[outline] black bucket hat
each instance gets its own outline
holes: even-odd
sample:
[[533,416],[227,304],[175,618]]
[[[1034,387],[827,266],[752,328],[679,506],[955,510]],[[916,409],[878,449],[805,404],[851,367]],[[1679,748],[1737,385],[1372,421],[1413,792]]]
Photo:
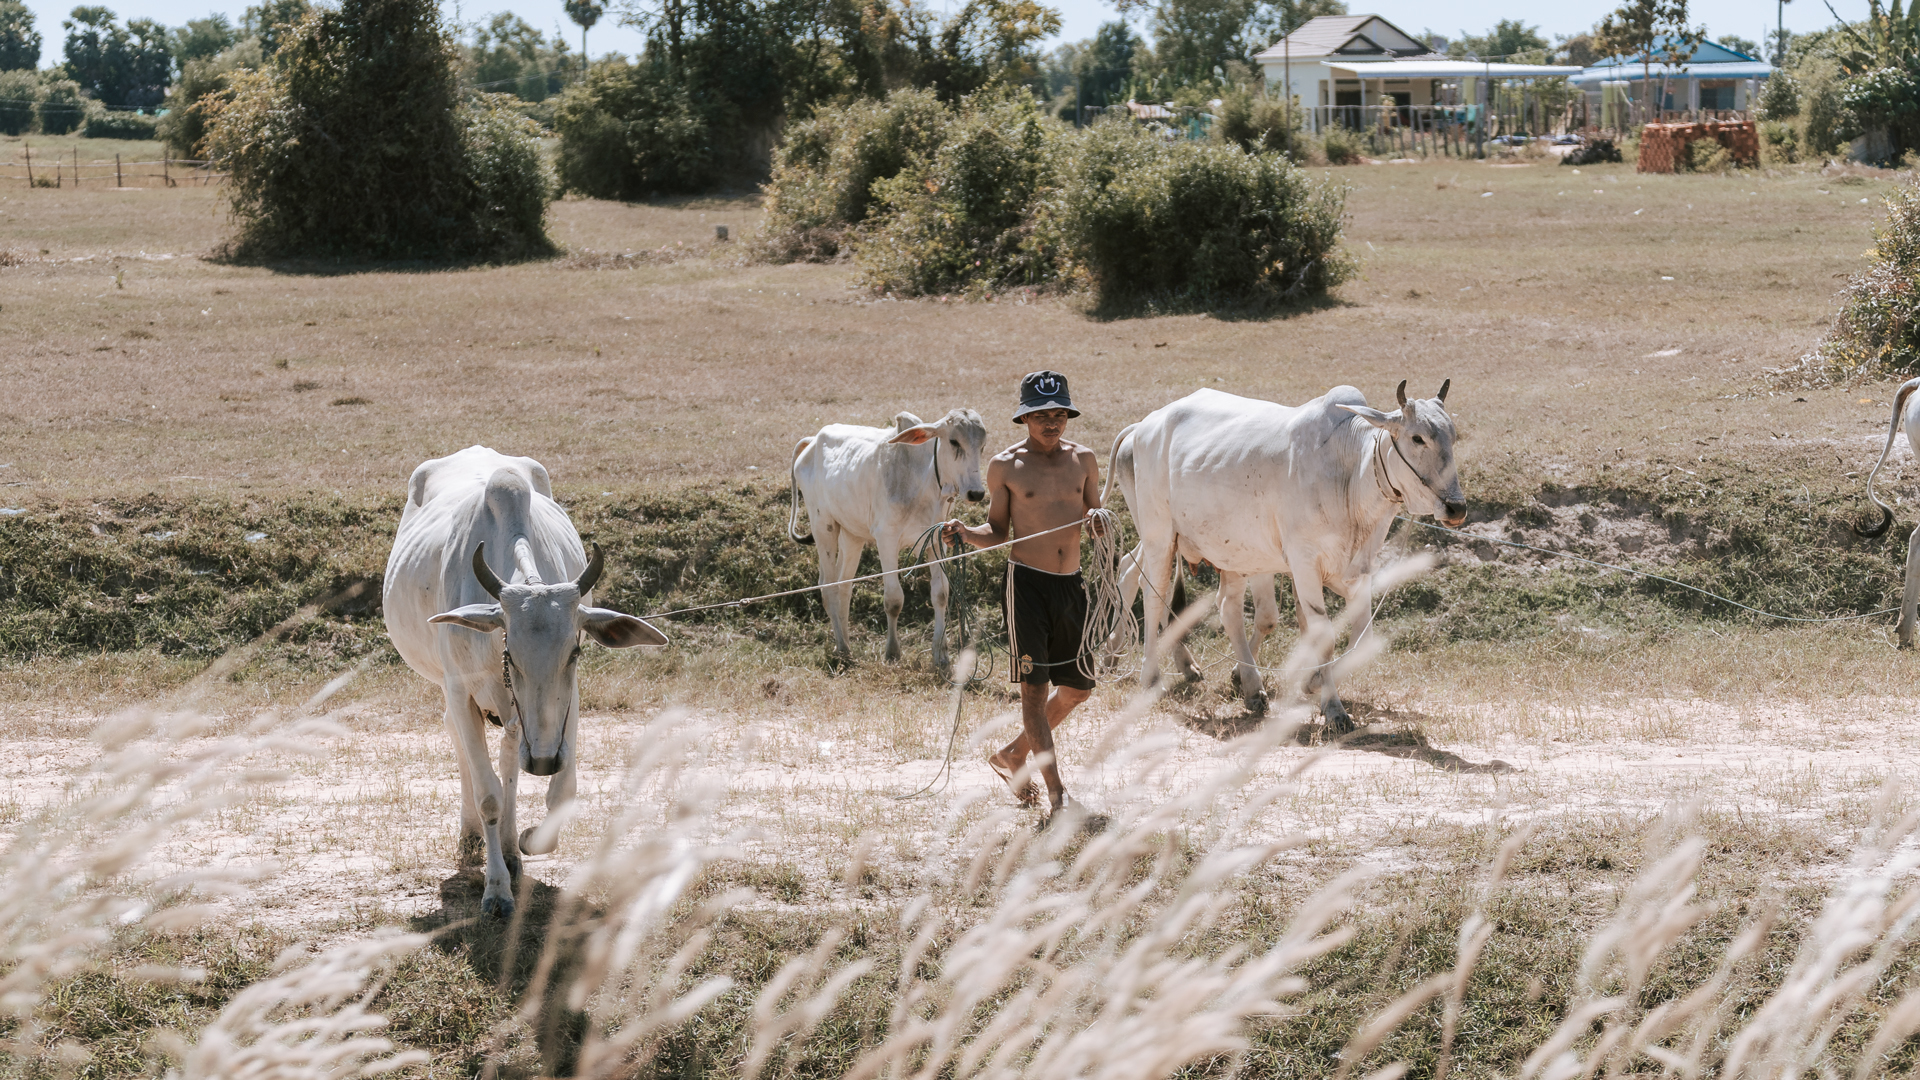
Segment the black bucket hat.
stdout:
[[1022,380],[1020,387],[1020,404],[1013,418],[1017,425],[1027,413],[1058,408],[1067,410],[1069,417],[1077,417],[1081,414],[1072,406],[1066,376],[1050,370],[1043,370],[1028,374]]

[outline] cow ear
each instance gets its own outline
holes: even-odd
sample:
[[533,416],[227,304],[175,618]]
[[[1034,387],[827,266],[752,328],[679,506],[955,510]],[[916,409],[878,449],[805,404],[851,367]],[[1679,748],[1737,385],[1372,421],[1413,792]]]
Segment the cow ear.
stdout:
[[1357,405],[1337,404],[1337,408],[1343,409],[1365,420],[1374,426],[1390,430],[1402,419],[1396,414],[1388,414],[1364,405]]
[[594,607],[582,607],[582,629],[597,642],[607,647],[621,649],[644,645],[663,646],[669,642],[666,636],[644,620],[613,610]]
[[903,430],[887,441],[891,444],[919,446],[936,436],[938,429],[937,425],[923,424]]
[[504,629],[505,621],[499,604],[472,604],[448,612],[434,615],[428,621],[433,624],[450,623],[483,633]]

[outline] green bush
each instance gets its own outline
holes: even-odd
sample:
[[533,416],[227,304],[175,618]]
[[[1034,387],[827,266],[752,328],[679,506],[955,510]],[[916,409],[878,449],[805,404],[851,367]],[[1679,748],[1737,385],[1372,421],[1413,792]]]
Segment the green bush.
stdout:
[[1881,373],[1911,374],[1920,371],[1920,180],[1908,180],[1887,197],[1888,219],[1877,231],[1868,269],[1852,277],[1844,290],[1842,310],[1814,356],[1831,376],[1842,378]]
[[1322,137],[1321,149],[1329,165],[1344,165],[1355,164],[1361,160],[1360,141],[1354,134],[1336,125],[1328,128]]
[[40,91],[40,82],[34,70],[0,71],[0,134],[15,136],[31,133],[35,117],[35,102]]
[[951,113],[930,90],[897,90],[882,100],[861,100],[840,108],[820,109],[814,116],[790,127],[776,153],[771,180],[767,185],[762,241],[766,254],[777,261],[827,260],[847,249],[851,231],[865,223],[877,202],[875,185],[896,175],[913,160],[930,156],[944,139]]
[[1829,60],[1813,59],[1802,65],[1794,74],[1800,87],[1801,125],[1801,142],[1808,157],[1819,157],[1835,153],[1843,148],[1851,136],[1848,131],[1851,121],[1843,102],[1841,77],[1836,66]]
[[1306,160],[1309,144],[1303,129],[1303,116],[1298,102],[1271,98],[1244,88],[1238,88],[1225,95],[1210,134],[1215,140],[1236,145],[1249,152],[1267,151],[1284,153],[1298,162]]
[[68,79],[46,80],[42,85],[35,108],[39,131],[44,134],[68,134],[80,128],[86,119],[87,106],[78,83]]
[[116,111],[103,111],[89,114],[80,133],[85,138],[136,140],[147,140],[155,138],[156,123],[155,118],[134,112]]
[[156,124],[156,135],[177,156],[191,159],[199,156],[210,110],[215,100],[224,100],[231,95],[232,76],[235,72],[259,68],[264,63],[260,38],[250,37],[209,58],[188,61],[169,91],[167,101],[168,111]]
[[1759,110],[1764,120],[1779,121],[1797,116],[1800,111],[1799,85],[1790,73],[1777,70],[1763,85],[1759,103]]
[[1770,164],[1791,164],[1801,160],[1801,153],[1798,130],[1791,124],[1783,120],[1767,119],[1759,124],[1759,134],[1763,158]]
[[637,200],[661,193],[699,191],[716,183],[720,169],[712,147],[710,120],[694,103],[685,86],[656,64],[609,60],[593,66],[586,81],[567,90],[557,110],[554,124],[560,136],[558,175],[561,189],[599,198]]
[[960,104],[932,155],[914,154],[902,170],[871,185],[878,204],[872,236],[856,254],[866,282],[879,291],[918,295],[1048,283],[1056,278],[1059,262],[1050,233],[1035,219],[1041,195],[1055,183],[1055,163],[1061,141],[1071,137],[1071,130],[1044,115],[1041,105],[1018,90],[981,92]]
[[1159,302],[1210,305],[1268,301],[1321,293],[1351,277],[1354,267],[1339,247],[1346,191],[1344,185],[1316,183],[1281,154],[1249,154],[1231,145],[1164,142],[1127,123],[1099,123],[1077,141],[1075,159],[1060,169],[1066,178],[1053,215],[1077,271],[1084,272],[1102,306]]
[[1734,164],[1730,152],[1715,139],[1697,139],[1688,143],[1686,158],[1682,165],[1687,171],[1712,174],[1724,173],[1730,170]]
[[249,255],[304,255],[391,258],[512,258],[552,250],[542,224],[550,187],[527,127],[500,119],[490,104],[468,105],[457,88],[454,48],[432,0],[345,0],[339,7],[320,7],[289,31],[269,68],[232,74],[233,97],[213,103],[205,145],[209,157],[230,177],[227,191],[240,226],[236,250]]

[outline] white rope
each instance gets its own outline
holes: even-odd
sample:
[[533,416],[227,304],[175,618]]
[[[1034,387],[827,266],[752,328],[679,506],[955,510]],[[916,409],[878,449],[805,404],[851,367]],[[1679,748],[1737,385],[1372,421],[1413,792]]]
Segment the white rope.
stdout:
[[[1120,528],[1117,516],[1109,509],[1099,508],[1088,515],[1100,523],[1100,527],[1089,529],[1092,559],[1086,582],[1088,609],[1083,628],[1081,647],[1076,663],[1078,672],[1087,680],[1098,680],[1100,656],[1116,634],[1126,634],[1118,640],[1137,641],[1141,634],[1131,605],[1122,603],[1119,541]],[[1125,673],[1108,672],[1123,678]]]

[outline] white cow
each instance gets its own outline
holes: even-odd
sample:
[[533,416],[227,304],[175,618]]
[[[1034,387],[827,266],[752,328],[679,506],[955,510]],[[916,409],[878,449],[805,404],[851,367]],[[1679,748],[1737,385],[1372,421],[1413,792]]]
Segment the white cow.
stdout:
[[[1158,634],[1166,615],[1177,557],[1213,564],[1221,573],[1221,619],[1236,652],[1240,685],[1251,709],[1265,708],[1263,685],[1245,632],[1242,597],[1248,578],[1288,571],[1294,583],[1303,633],[1313,634],[1329,627],[1323,591],[1330,587],[1358,612],[1371,612],[1374,563],[1396,512],[1440,517],[1451,527],[1464,522],[1466,511],[1453,460],[1454,426],[1443,405],[1449,383],[1432,399],[1408,402],[1403,381],[1397,393],[1401,408],[1390,414],[1369,408],[1358,389],[1342,385],[1296,408],[1204,389],[1158,410],[1120,435],[1111,472],[1124,494],[1140,537],[1140,565],[1146,588],[1143,681],[1158,678]],[[1351,720],[1337,696],[1330,668],[1323,664],[1307,683],[1335,733],[1351,731]],[[1332,656],[1332,636],[1328,633],[1323,660]],[[1130,443],[1131,455],[1119,455],[1122,441]]]
[[[788,533],[795,542],[818,545],[820,583],[831,587],[822,590],[839,654],[848,655],[848,624],[852,585],[832,585],[857,575],[861,553],[868,544],[876,545],[883,571],[887,623],[886,660],[898,660],[897,620],[905,599],[898,577],[899,552],[947,515],[959,494],[976,503],[986,498],[980,464],[987,429],[977,411],[957,408],[937,422],[927,423],[907,411],[897,414],[890,429],[831,424],[796,445],[790,471],[791,506]],[[946,672],[945,625],[949,586],[941,566],[930,568],[933,613],[933,664],[938,671]],[[804,495],[812,534],[798,532],[800,501]]]
[[[1867,481],[1869,497],[1882,512],[1882,519],[1877,526],[1855,529],[1862,537],[1878,537],[1886,532],[1894,520],[1893,510],[1878,499],[1874,486],[1878,473],[1889,455],[1904,418],[1910,453],[1915,452],[1912,432],[1920,423],[1920,398],[1913,395],[1920,386],[1920,377],[1901,384],[1894,398],[1890,426],[1882,453]],[[1910,536],[1903,594],[1896,629],[1899,648],[1913,648],[1915,643],[1916,608],[1920,605],[1920,528]]]
[[[566,512],[553,501],[547,472],[537,461],[475,446],[416,468],[383,582],[385,622],[397,651],[414,671],[443,690],[445,723],[454,743],[462,785],[462,857],[484,845],[484,911],[503,918],[513,911],[512,879],[520,873],[521,855],[549,852],[558,838],[514,832],[518,771],[552,777],[546,794],[549,814],[573,798],[579,733],[577,675],[582,633],[611,648],[666,644],[666,636],[639,618],[588,604],[604,564],[597,544],[590,562]],[[502,727],[498,776],[488,762],[484,729],[489,723]],[[489,564],[488,558],[512,565],[505,582]]]

